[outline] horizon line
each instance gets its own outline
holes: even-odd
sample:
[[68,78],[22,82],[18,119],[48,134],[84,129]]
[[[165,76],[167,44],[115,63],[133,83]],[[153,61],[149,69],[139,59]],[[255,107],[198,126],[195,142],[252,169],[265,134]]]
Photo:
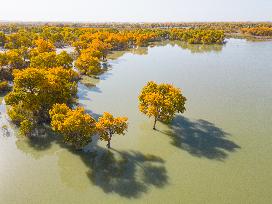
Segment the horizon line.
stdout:
[[271,20],[263,21],[257,21],[259,20],[254,21],[250,20],[246,21],[206,21],[83,21],[65,21],[67,20],[61,21],[53,21],[35,20],[31,21],[25,20],[0,20],[0,23],[80,23],[99,24],[107,24],[111,23],[116,24],[136,24],[155,23],[272,23],[272,21]]

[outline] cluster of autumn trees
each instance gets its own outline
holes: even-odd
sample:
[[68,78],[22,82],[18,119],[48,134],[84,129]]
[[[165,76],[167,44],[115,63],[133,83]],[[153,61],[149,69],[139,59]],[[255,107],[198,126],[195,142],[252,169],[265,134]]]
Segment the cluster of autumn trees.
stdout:
[[[107,55],[113,51],[122,50],[135,47],[147,46],[154,42],[169,40],[176,40],[192,44],[223,44],[225,39],[225,31],[241,29],[243,33],[259,36],[272,36],[271,25],[263,26],[253,24],[225,23],[195,23],[191,24],[175,23],[162,23],[160,24],[138,24],[110,25],[106,28],[103,24],[90,27],[84,27],[76,25],[0,25],[0,94],[9,91],[13,84],[12,90],[5,97],[6,104],[9,105],[8,113],[12,121],[20,127],[20,132],[25,135],[30,136],[34,135],[37,128],[50,124],[53,130],[63,137],[64,142],[79,149],[89,143],[94,135],[98,134],[101,140],[108,142],[106,147],[110,148],[113,135],[118,134],[124,134],[128,127],[128,119],[124,117],[115,117],[110,113],[105,113],[96,120],[81,107],[77,107],[75,103],[77,96],[77,83],[81,75],[98,75],[104,71],[103,66],[107,59]],[[157,121],[167,122],[173,119],[175,113],[184,113],[186,100],[180,89],[168,84],[157,84],[151,81],[144,87],[139,96],[139,111],[154,119],[153,129],[156,129]],[[75,53],[57,52],[57,48],[61,48],[65,46],[74,47]]]
[[187,42],[193,44],[223,44],[225,37],[223,31],[209,30],[180,29],[145,29],[123,30],[104,29],[98,32],[97,33],[97,29],[84,29],[83,34],[79,36],[78,40],[71,44],[74,46],[78,56],[76,60],[75,64],[79,71],[83,74],[89,75],[93,75],[98,74],[102,72],[101,66],[101,62],[105,60],[107,55],[112,51],[119,50],[125,50],[128,48],[134,47],[147,46],[151,43],[156,41],[171,40],[179,40]]
[[[127,121],[127,117],[118,117],[114,118],[112,114],[105,112],[97,121],[81,107],[77,107],[72,109],[77,90],[77,82],[76,84],[77,73],[71,69],[65,69],[61,67],[54,68],[29,68],[22,70],[14,70],[14,83],[13,90],[5,97],[6,103],[10,106],[8,113],[12,121],[20,127],[20,132],[24,135],[31,137],[36,129],[50,123],[53,130],[63,136],[63,141],[67,144],[74,146],[76,149],[80,149],[89,143],[94,135],[98,134],[101,140],[107,141],[107,147],[110,148],[111,146],[110,142],[114,134],[124,134],[128,127]],[[166,122],[172,119],[177,112],[182,113],[185,111],[185,104],[186,98],[182,95],[181,90],[168,84],[157,84],[151,80],[143,89],[139,97],[139,110],[150,117],[154,117],[154,130],[157,121],[162,121]]]
[[13,25],[2,25],[0,28],[0,46],[8,50],[0,55],[0,62],[1,72],[4,72],[7,77],[11,78],[12,69],[43,66],[43,67],[64,66],[72,66],[73,60],[65,52],[58,56],[55,52],[56,48],[61,48],[65,46],[74,46],[76,55],[72,56],[76,59],[75,64],[81,74],[95,75],[103,72],[101,64],[105,61],[106,57],[111,51],[120,50],[125,50],[132,47],[147,46],[152,42],[173,39],[195,44],[211,44],[213,43],[222,44],[224,40],[224,31],[201,29],[177,29],[155,28],[141,28],[133,27],[116,29],[111,27],[107,28],[92,28],[42,25],[44,26],[31,26]]
[[226,34],[236,33],[240,33],[240,31],[242,28],[246,28],[265,27],[272,27],[272,23],[270,22],[204,22],[196,22],[192,23],[185,23],[176,25],[176,27],[183,25],[183,27],[188,27],[197,29],[224,30]]
[[250,28],[243,28],[241,29],[242,33],[251,35],[256,36],[272,36],[272,27],[254,27]]
[[65,104],[55,104],[49,112],[51,119],[51,125],[53,130],[63,135],[63,139],[66,144],[73,145],[77,149],[81,149],[91,141],[92,136],[98,134],[101,140],[107,141],[107,147],[110,148],[111,146],[111,139],[114,134],[124,135],[128,127],[127,120],[129,120],[125,117],[118,117],[114,118],[112,114],[106,112],[99,118],[97,122],[92,116],[86,113],[82,107],[78,107],[74,110],[70,108]]
[[[57,55],[55,51],[55,46],[49,41],[40,38],[33,41],[33,47],[24,47],[24,46],[12,49],[9,49],[4,52],[0,53],[0,72],[1,76],[0,79],[2,84],[9,84],[6,82],[14,79],[12,73],[16,70],[24,70],[31,67],[40,70],[55,67],[61,67],[65,69],[69,69],[72,68],[73,59],[68,53],[64,51]],[[4,92],[6,88],[0,89],[0,91]]]
[[76,60],[75,64],[79,71],[83,74],[90,75],[94,75],[98,74],[102,72],[101,63],[105,60],[107,55],[112,51],[121,50],[125,50],[132,47],[143,46],[148,46],[150,42],[160,41],[167,38],[167,33],[163,31],[159,30],[145,30],[141,29],[137,30],[123,30],[103,29],[99,31],[96,29],[84,29],[83,34],[79,36],[78,40],[72,44],[75,48],[78,57]]
[[80,107],[73,109],[77,91],[77,82],[78,73],[70,69],[59,67],[55,67],[53,68],[28,68],[21,70],[16,70],[13,72],[14,82],[13,90],[5,97],[6,103],[9,106],[8,113],[12,121],[20,127],[20,132],[24,135],[31,137],[35,132],[36,129],[47,124],[51,123],[52,128],[63,136],[64,142],[73,146],[78,149],[82,148],[91,141],[91,137],[96,133],[100,135],[102,140],[107,140],[109,144],[113,134],[124,134],[124,132],[127,128],[127,118],[114,118],[111,114],[107,113],[100,117],[97,123],[89,114],[85,113],[84,109]]
[[172,29],[170,33],[170,39],[173,40],[179,40],[187,42],[191,44],[223,44],[225,39],[225,36],[224,31],[220,30],[199,29],[198,29]]
[[[107,59],[107,55],[112,51],[117,50],[124,50],[128,48],[139,46],[148,46],[150,42],[160,41],[172,38],[179,31],[175,30],[147,29],[124,29],[120,30],[114,29],[76,28],[62,27],[51,27],[47,26],[19,28],[15,26],[10,33],[0,32],[0,46],[5,49],[0,52],[0,92],[8,91],[11,83],[13,85],[12,90],[5,97],[6,104],[9,106],[8,113],[12,121],[20,127],[21,134],[31,137],[36,134],[36,130],[43,126],[50,124],[53,130],[59,133],[63,138],[64,142],[75,147],[76,149],[80,149],[91,141],[92,136],[98,134],[103,141],[107,141],[107,147],[110,148],[110,142],[114,134],[124,134],[128,127],[127,117],[114,117],[112,114],[105,112],[97,121],[82,108],[75,106],[77,95],[77,83],[80,77],[80,74],[95,75],[102,72],[101,64]],[[182,96],[181,90],[167,84],[158,85],[154,82],[149,82],[143,90],[139,97],[140,103],[140,111],[150,117],[154,117],[154,130],[157,121],[167,121],[173,118],[176,112],[184,113],[184,107],[186,98]],[[57,53],[56,49],[67,45],[75,47],[75,53],[72,55],[64,51]],[[203,41],[199,43],[207,43]]]
[[13,33],[18,32],[19,29],[25,29],[38,31],[40,32],[44,26],[53,27],[55,32],[51,32],[54,34],[58,32],[58,28],[60,31],[62,27],[69,28],[96,28],[96,29],[100,28],[123,29],[161,29],[182,28],[193,28],[223,30],[228,33],[232,33],[239,32],[241,28],[257,27],[272,27],[272,22],[166,22],[134,23],[119,23],[115,22],[107,23],[60,23],[56,22],[56,23],[51,22],[43,23],[31,23],[23,24],[25,23],[15,24],[0,22],[1,31],[2,29],[6,33]]
[[[104,27],[100,25],[90,28],[63,25],[59,26],[45,25],[38,26],[8,25],[0,25],[0,69],[0,94],[9,90],[12,83],[12,91],[7,94],[5,98],[6,104],[9,105],[8,113],[12,121],[20,127],[20,131],[23,135],[32,136],[38,127],[50,124],[53,130],[61,135],[65,143],[80,149],[90,142],[93,136],[98,134],[100,139],[107,142],[107,147],[110,148],[113,135],[123,135],[128,127],[128,119],[124,117],[115,117],[110,113],[105,112],[97,121],[81,107],[75,106],[77,91],[77,83],[81,75],[99,75],[103,70],[102,66],[110,52],[118,50],[124,50],[135,47],[146,46],[153,42],[168,40],[177,40],[192,44],[224,44],[225,32],[228,28],[235,30],[242,28],[243,33],[259,36],[272,36],[271,27],[252,27],[237,23],[229,24],[211,23],[177,24],[166,23],[164,24],[134,24]],[[157,121],[167,122],[173,119],[176,113],[184,113],[186,100],[180,89],[168,84],[157,84],[151,81],[144,87],[139,96],[139,111],[154,119],[153,129],[156,129]],[[56,50],[65,46],[73,46],[76,52],[72,55],[64,51],[57,54]],[[181,28],[187,25],[191,28]]]

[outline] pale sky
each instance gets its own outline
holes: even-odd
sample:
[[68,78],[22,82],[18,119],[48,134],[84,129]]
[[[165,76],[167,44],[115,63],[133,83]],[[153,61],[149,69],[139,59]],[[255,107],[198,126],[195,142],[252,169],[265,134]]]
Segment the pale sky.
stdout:
[[78,0],[1,0],[0,21],[61,21],[84,22],[162,22],[177,21],[175,22],[194,21],[272,21],[272,0],[162,0]]

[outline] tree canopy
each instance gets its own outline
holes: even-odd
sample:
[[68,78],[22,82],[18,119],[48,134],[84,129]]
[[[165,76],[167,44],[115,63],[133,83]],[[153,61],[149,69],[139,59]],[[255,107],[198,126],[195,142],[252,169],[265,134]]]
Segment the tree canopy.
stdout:
[[55,67],[62,67],[67,69],[72,68],[73,64],[73,59],[66,51],[62,51],[60,54],[56,54],[56,52],[46,52],[40,53],[36,56],[33,56],[30,61],[30,67],[50,68]]
[[175,113],[182,113],[186,110],[185,106],[186,98],[182,94],[181,89],[177,88],[172,85],[168,84],[158,84],[151,80],[142,90],[139,96],[139,110],[143,113],[150,117],[154,117],[154,122],[153,129],[156,129],[156,122],[159,121],[167,122],[173,119]]
[[7,104],[12,106],[9,110],[9,114],[12,120],[18,124],[26,124],[25,120],[30,125],[40,124],[49,120],[49,114],[48,112],[54,104],[59,103],[72,103],[77,91],[77,85],[74,79],[77,77],[77,73],[71,70],[64,69],[60,67],[48,69],[33,68],[29,68],[22,70],[15,70],[13,74],[14,76],[14,83],[13,90],[5,98]]
[[99,117],[98,121],[96,124],[97,131],[99,135],[101,140],[107,141],[107,147],[110,148],[111,148],[111,140],[113,135],[116,134],[120,135],[124,135],[126,130],[127,130],[128,126],[127,120],[129,120],[125,117],[118,117],[114,118],[113,115],[107,112],[106,112],[100,117]]
[[83,108],[79,107],[74,110],[70,109],[66,104],[55,104],[49,112],[50,113],[51,121],[51,125],[53,129],[54,130],[60,133],[63,137],[65,143],[72,145],[77,149],[81,149],[91,141],[91,137],[95,134],[96,130],[95,123],[95,119],[94,119],[88,114],[86,114]]

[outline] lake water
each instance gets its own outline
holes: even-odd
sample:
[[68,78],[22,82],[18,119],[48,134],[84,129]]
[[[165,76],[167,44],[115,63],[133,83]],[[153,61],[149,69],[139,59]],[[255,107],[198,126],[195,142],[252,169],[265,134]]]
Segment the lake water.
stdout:
[[[271,203],[272,173],[272,105],[272,65],[271,60],[272,42],[249,42],[244,40],[230,39],[225,46],[205,46],[168,43],[161,43],[149,48],[141,48],[127,52],[117,52],[110,56],[109,63],[112,67],[98,80],[84,79],[79,85],[79,103],[96,117],[107,111],[117,116],[127,116],[129,120],[129,128],[126,136],[114,136],[112,143],[113,148],[109,153],[105,148],[106,142],[99,142],[91,152],[82,153],[73,151],[66,147],[54,137],[38,139],[31,141],[16,135],[16,130],[8,122],[5,112],[5,106],[1,104],[0,165],[0,203],[40,203],[154,203],[263,203]],[[150,80],[169,83],[181,88],[188,100],[186,106],[187,110],[184,115],[178,115],[170,125],[158,123],[157,131],[152,130],[153,121],[139,112],[137,98],[142,87]]]

